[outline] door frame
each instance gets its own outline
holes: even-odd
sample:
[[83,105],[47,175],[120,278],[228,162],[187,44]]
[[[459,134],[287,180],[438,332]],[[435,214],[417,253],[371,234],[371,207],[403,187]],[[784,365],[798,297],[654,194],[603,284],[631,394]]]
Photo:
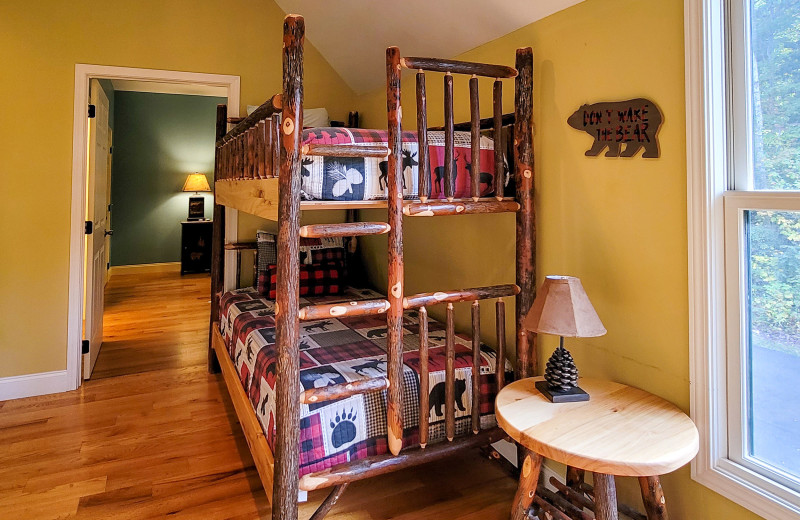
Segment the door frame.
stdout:
[[[72,177],[72,192],[70,216],[70,244],[67,343],[67,381],[70,386],[63,391],[77,389],[82,383],[82,358],[83,306],[85,247],[84,223],[86,209],[88,126],[87,108],[90,79],[123,79],[176,84],[224,87],[227,91],[228,117],[238,117],[240,101],[240,76],[85,64],[76,64],[75,71],[73,123]],[[226,208],[226,237],[235,242],[238,234],[238,212]],[[226,280],[229,273],[226,268]]]

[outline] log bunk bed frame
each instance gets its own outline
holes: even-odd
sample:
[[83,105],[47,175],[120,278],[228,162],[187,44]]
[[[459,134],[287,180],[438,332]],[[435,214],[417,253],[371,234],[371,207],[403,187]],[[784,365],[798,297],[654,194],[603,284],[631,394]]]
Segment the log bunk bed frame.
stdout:
[[[229,130],[225,104],[218,106],[216,131],[214,231],[213,236],[209,371],[221,370],[276,520],[298,519],[298,492],[334,487],[311,518],[323,519],[351,482],[439,459],[468,448],[484,446],[507,437],[499,427],[480,430],[478,378],[473,376],[472,434],[455,438],[454,339],[454,302],[472,302],[473,374],[477,374],[480,344],[479,300],[496,299],[498,347],[496,377],[498,391],[504,385],[505,349],[505,309],[502,297],[516,296],[516,378],[533,375],[535,337],[521,326],[535,294],[532,122],[532,48],[517,49],[515,67],[428,58],[402,57],[397,46],[386,49],[388,146],[346,145],[302,145],[304,19],[292,14],[284,19],[283,48],[283,90]],[[223,292],[223,252],[238,247],[224,242],[224,205],[278,222],[276,318],[277,341],[276,425],[275,450],[273,454],[224,345],[219,326],[220,299]],[[494,213],[516,212],[516,284],[409,295],[404,295],[403,217]],[[388,296],[384,299],[358,301],[348,304],[299,306],[299,237],[359,236],[388,233]],[[299,477],[299,425],[301,403],[315,403],[387,389],[388,454],[369,457]],[[387,376],[299,391],[299,322],[335,316],[348,317],[384,313],[387,318]],[[454,199],[451,179],[454,153],[454,128],[453,115],[453,75],[469,74],[471,156],[477,173],[480,127],[494,128],[496,187],[504,186],[501,127],[510,121],[502,116],[502,78],[515,78],[515,109],[513,123],[513,164],[516,193],[514,199],[502,198],[502,189],[496,189],[497,197],[479,198],[478,175],[472,175],[471,199]],[[301,157],[314,156],[388,157],[388,202],[301,201]],[[447,440],[427,446],[429,411],[427,306],[446,303],[445,429]],[[420,320],[420,390],[419,447],[401,450],[403,437],[402,398],[403,309],[418,309]],[[425,71],[444,72],[445,200],[426,200],[431,181],[428,154]],[[419,147],[419,201],[403,201],[402,186],[400,81],[402,68],[416,70],[417,127]],[[301,209],[353,209],[388,206],[388,222],[352,222],[299,227]],[[493,119],[479,120],[477,76],[493,77]],[[533,497],[517,496],[514,509],[529,507]]]

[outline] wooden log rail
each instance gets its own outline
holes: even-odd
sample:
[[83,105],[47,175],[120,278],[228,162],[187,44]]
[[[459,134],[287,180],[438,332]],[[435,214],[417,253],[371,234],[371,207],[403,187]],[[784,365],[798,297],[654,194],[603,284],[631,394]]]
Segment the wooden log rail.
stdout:
[[[494,129],[495,120],[494,116],[490,117],[479,119],[479,129],[481,130]],[[514,126],[515,117],[514,113],[502,114],[501,123],[502,127]],[[454,131],[471,131],[472,125],[472,120],[469,121],[454,123]],[[426,131],[443,131],[445,126],[435,126],[433,127],[428,127]],[[423,79],[424,77],[424,73],[422,73]],[[419,76],[420,73],[416,74]]]
[[498,65],[445,59],[421,57],[404,57],[400,59],[401,65],[409,69],[423,70],[446,73],[455,73],[473,75],[497,78],[513,78],[517,76],[517,71],[515,68],[502,65]]
[[388,233],[391,227],[388,223],[380,222],[350,222],[346,223],[322,224],[311,225],[307,225],[300,228],[300,237],[320,238],[327,237],[346,237],[375,235]]
[[519,292],[519,288],[512,284],[444,292],[422,293],[404,298],[403,303],[405,309],[419,308],[419,370],[420,374],[419,415],[419,438],[420,448],[425,449],[429,439],[429,359],[428,306],[443,303],[447,304],[446,317],[445,344],[445,433],[448,441],[452,442],[455,436],[455,357],[454,302],[472,301],[471,311],[472,325],[472,384],[471,423],[473,434],[477,435],[481,432],[480,423],[480,408],[481,404],[480,385],[480,334],[480,300],[497,298],[496,306],[498,346],[498,352],[496,357],[495,376],[498,391],[505,383],[505,305],[501,297],[514,296]]
[[261,121],[271,117],[275,114],[280,113],[283,107],[282,94],[276,94],[261,105],[249,115],[245,117],[237,124],[232,128],[221,138],[216,141],[216,146],[221,146],[248,130]]
[[[425,153],[420,155],[421,166],[418,170],[420,202],[425,205],[430,194],[428,163],[427,113],[425,71],[444,72],[444,154],[443,175],[437,175],[437,183],[443,178],[443,191],[447,202],[452,203],[454,199],[454,185],[456,166],[454,154],[454,138],[453,73],[473,75],[469,81],[470,115],[469,127],[462,128],[471,132],[471,150],[469,168],[471,178],[470,193],[473,203],[477,204],[480,197],[480,130],[487,127],[480,118],[478,76],[495,77],[493,89],[493,116],[490,121],[494,140],[495,170],[493,191],[497,201],[503,201],[505,182],[502,127],[512,120],[516,122],[516,114],[511,118],[505,118],[502,112],[502,78],[517,78],[518,69],[507,66],[452,60],[416,57],[404,57],[399,60],[403,67],[418,70],[416,80],[418,147]],[[451,208],[447,206],[437,207],[439,213],[426,206],[418,211],[413,208],[403,212],[408,216],[418,215],[480,213],[518,210],[494,208],[481,210],[460,204]]]
[[[277,177],[280,166],[280,124],[280,114],[274,113],[270,116],[270,111],[280,109],[273,104],[280,102],[282,95],[276,95],[246,118],[242,119],[240,123],[224,136],[217,141],[217,168],[219,173],[214,180],[263,179]],[[260,121],[253,118],[264,116]]]
[[487,299],[500,298],[510,296],[515,296],[520,293],[520,288],[514,284],[501,285],[473,288],[451,291],[440,291],[436,292],[420,293],[403,298],[403,308],[410,309],[444,303],[449,303],[464,302]]
[[499,428],[485,429],[478,434],[459,438],[452,442],[444,442],[435,444],[424,450],[408,450],[396,456],[390,454],[353,461],[347,464],[341,464],[315,473],[307,474],[300,478],[299,488],[303,490],[311,491],[384,474],[409,467],[445,458],[458,453],[464,449],[491,444],[506,437],[505,433]]
[[345,398],[350,396],[384,390],[390,387],[390,383],[388,379],[384,377],[373,378],[315,388],[306,390],[301,393],[300,402],[304,404],[318,403]]
[[414,202],[404,205],[403,212],[406,216],[416,217],[427,216],[449,216],[458,215],[515,212],[519,210],[520,206],[515,200],[485,200],[481,199],[475,200],[469,200],[433,201],[414,203]]
[[380,314],[386,313],[390,307],[389,301],[382,299],[377,299],[373,300],[364,300],[341,303],[318,305],[309,305],[304,307],[299,310],[299,320],[304,321],[322,320],[329,318],[336,318],[351,317]]
[[387,157],[389,153],[388,147],[377,145],[337,145],[315,144],[304,144],[302,151],[303,155],[308,156],[348,157],[381,158]]

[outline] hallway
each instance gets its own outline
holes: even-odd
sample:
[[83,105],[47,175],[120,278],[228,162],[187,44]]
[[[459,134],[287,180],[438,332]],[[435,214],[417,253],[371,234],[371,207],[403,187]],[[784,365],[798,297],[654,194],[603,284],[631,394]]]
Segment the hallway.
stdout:
[[105,290],[104,341],[92,376],[92,380],[157,370],[186,368],[200,365],[205,366],[207,362],[210,280],[210,276],[206,274],[183,275],[173,272],[163,273],[133,274],[115,274],[110,278]]

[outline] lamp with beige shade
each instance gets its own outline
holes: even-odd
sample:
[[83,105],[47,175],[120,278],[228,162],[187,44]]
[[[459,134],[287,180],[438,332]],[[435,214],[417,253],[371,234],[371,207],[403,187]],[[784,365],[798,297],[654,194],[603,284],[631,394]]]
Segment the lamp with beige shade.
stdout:
[[[193,173],[188,175],[182,190],[184,192],[194,192],[196,196],[201,192],[210,192],[211,188],[205,175],[201,173]],[[200,220],[204,220],[204,198],[200,196],[189,197],[189,208],[187,220],[191,221]]]
[[532,305],[524,321],[525,328],[533,332],[560,335],[560,344],[548,361],[545,369],[544,380],[536,383],[536,388],[553,403],[572,402],[589,400],[589,395],[577,386],[578,372],[571,355],[564,347],[564,337],[593,337],[602,336],[607,332],[591,303],[579,279],[571,276],[547,276]]

